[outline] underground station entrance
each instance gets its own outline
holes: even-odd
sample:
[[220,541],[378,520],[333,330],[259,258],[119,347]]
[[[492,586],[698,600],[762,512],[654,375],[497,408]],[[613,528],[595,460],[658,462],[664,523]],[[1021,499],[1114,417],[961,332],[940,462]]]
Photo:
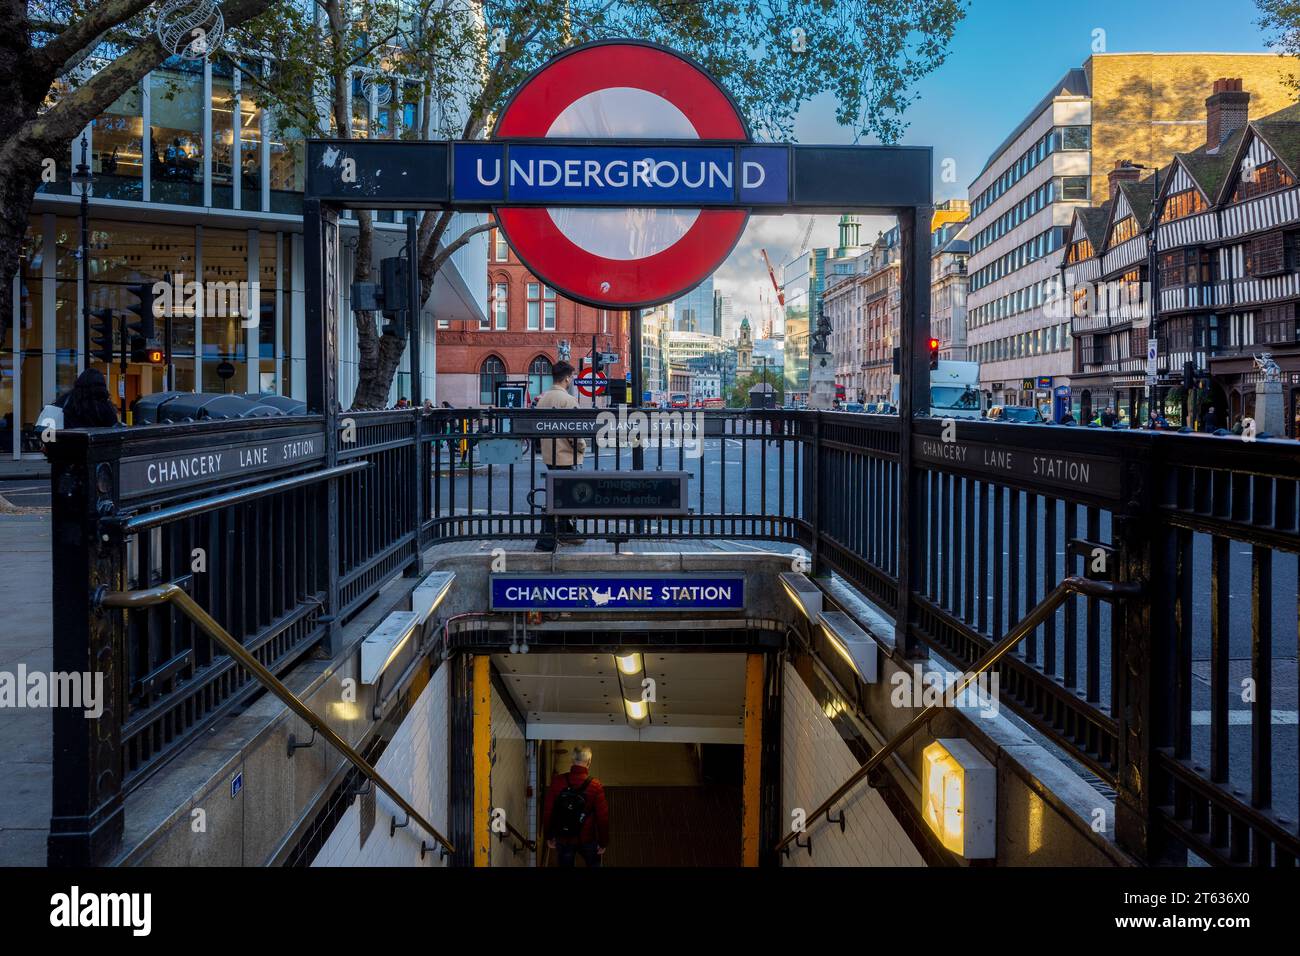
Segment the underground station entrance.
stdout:
[[[690,62],[644,43],[577,47],[519,88],[489,141],[310,141],[304,213],[307,413],[299,416],[66,432],[52,447],[54,665],[65,672],[105,671],[106,705],[97,718],[56,710],[53,812],[48,847],[51,864],[553,866],[607,840],[608,866],[1295,864],[1295,779],[1273,785],[1271,574],[1294,556],[1300,464],[1290,451],[1223,443],[1212,462],[1171,436],[1094,433],[1083,455],[1067,430],[929,417],[930,149],[754,143],[729,98]],[[765,408],[685,414],[643,441],[640,309],[684,293],[727,258],[751,214],[894,215],[900,241],[898,415]],[[414,408],[346,412],[338,400],[339,329],[345,301],[416,330],[420,222],[408,218],[408,252],[344,295],[340,222],[350,209],[488,213],[536,278],[580,303],[631,312],[631,399],[626,409],[421,408],[420,335],[407,340]],[[1229,720],[1229,596],[1251,605],[1252,725]],[[615,138],[637,63],[642,87],[682,98],[655,129]],[[810,385],[834,385],[825,323],[810,315]],[[1212,699],[1193,680],[1192,646],[1213,642]],[[567,840],[549,831],[561,801],[581,818]],[[1246,564],[1229,556],[1229,540],[1250,544],[1253,586],[1237,587]],[[581,441],[591,452],[579,465],[553,447]],[[1196,541],[1205,566],[1183,560]]]

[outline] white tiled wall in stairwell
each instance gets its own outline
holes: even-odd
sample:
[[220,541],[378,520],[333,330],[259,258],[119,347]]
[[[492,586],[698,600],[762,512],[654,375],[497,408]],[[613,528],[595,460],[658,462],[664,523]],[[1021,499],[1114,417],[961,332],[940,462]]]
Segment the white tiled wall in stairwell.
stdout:
[[[794,668],[785,664],[782,707],[782,775],[783,829],[788,831],[795,807],[809,813],[861,767]],[[825,823],[825,817],[807,821],[807,830],[813,841],[813,854],[792,845],[789,858],[782,861],[784,866],[925,866],[924,861],[879,794],[864,783],[849,793],[831,813],[836,816],[843,808],[847,828],[842,834],[838,825]]]
[[[448,828],[449,719],[448,701],[450,667],[437,669],[377,762],[377,771],[444,835]],[[420,860],[421,841],[434,842],[414,820],[390,837],[390,821],[395,814],[399,825],[406,816],[383,792],[375,792],[375,824],[362,843],[360,798],[347,809],[311,865],[317,866],[442,866],[436,852],[429,852]]]
[[[498,810],[504,810],[506,820],[519,832],[527,835],[530,830],[528,823],[528,764],[526,739],[494,685],[491,696],[491,731],[493,742],[493,761],[491,773],[491,804],[493,815]],[[513,849],[517,844],[514,839],[501,840],[494,836],[491,845],[491,865],[495,867],[532,865],[531,853],[525,849],[517,854]]]

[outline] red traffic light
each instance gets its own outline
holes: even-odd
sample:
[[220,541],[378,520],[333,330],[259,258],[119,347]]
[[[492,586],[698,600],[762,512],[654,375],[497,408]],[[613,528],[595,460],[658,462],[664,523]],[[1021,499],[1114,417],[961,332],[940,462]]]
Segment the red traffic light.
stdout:
[[937,351],[939,347],[940,343],[937,338],[931,338],[929,341],[929,348],[933,351]]

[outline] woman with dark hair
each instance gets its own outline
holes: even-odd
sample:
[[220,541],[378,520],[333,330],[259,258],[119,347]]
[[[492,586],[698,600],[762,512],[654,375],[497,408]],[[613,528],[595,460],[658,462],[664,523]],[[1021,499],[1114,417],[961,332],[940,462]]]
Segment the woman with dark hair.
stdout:
[[63,428],[111,427],[118,424],[117,414],[110,400],[107,383],[102,373],[98,369],[90,368],[82,372],[62,404],[64,421]]

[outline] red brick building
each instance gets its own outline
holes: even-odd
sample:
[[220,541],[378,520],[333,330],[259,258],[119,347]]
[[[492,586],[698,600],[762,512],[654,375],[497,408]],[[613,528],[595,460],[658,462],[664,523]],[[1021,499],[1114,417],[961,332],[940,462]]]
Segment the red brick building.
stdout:
[[598,351],[618,353],[619,363],[603,371],[611,378],[624,377],[629,359],[629,313],[597,309],[575,303],[545,286],[519,262],[497,229],[489,232],[487,319],[483,321],[441,320],[437,332],[437,403],[447,401],[456,407],[491,406],[497,381],[528,381],[530,402],[551,385],[551,367],[562,358],[561,342],[569,343],[569,362],[579,369],[590,352],[594,334]]

